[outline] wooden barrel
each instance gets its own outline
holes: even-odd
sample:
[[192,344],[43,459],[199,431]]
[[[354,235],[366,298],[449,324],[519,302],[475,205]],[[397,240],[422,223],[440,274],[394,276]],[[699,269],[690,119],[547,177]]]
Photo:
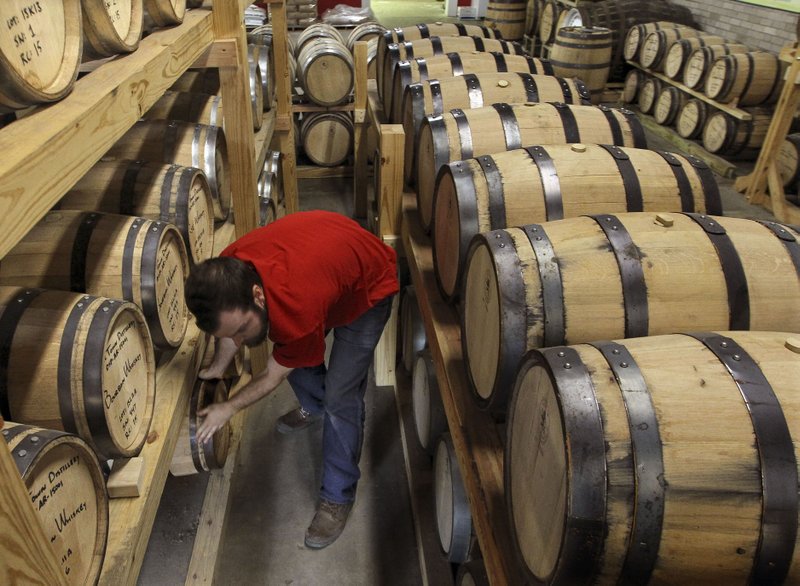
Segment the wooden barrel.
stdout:
[[300,34],[296,41],[294,52],[298,58],[306,44],[313,42],[318,39],[326,39],[333,40],[343,45],[346,45],[346,40],[338,30],[333,26],[324,22],[317,22],[305,28]]
[[489,26],[499,31],[503,38],[509,40],[521,40],[525,33],[526,11],[527,6],[525,1],[507,0],[490,0],[487,5],[486,14],[483,21]]
[[[381,73],[384,69],[384,61],[388,45],[421,39],[427,39],[431,37],[475,36],[492,39],[501,37],[499,31],[482,25],[438,22],[432,23],[422,23],[410,26],[393,28],[379,37],[376,55],[378,76],[377,74],[377,82],[379,97],[384,100],[383,86],[384,78]],[[391,78],[385,79],[388,83]]]
[[692,139],[699,137],[702,133],[708,113],[709,108],[705,101],[695,98],[690,98],[684,103],[679,112],[675,125],[677,133],[683,138]]
[[429,348],[419,352],[414,363],[412,378],[412,408],[416,433],[419,444],[429,455],[433,456],[440,436],[447,431],[447,420],[436,376],[435,366]]
[[641,49],[648,34],[655,31],[675,28],[679,29],[685,27],[685,25],[667,21],[657,21],[631,26],[626,34],[623,46],[623,55],[626,60],[639,63]]
[[367,75],[368,79],[375,79],[377,74],[377,53],[378,39],[385,33],[387,29],[378,23],[369,21],[359,24],[351,31],[345,44],[355,57],[355,43],[360,41],[367,42]]
[[186,7],[186,0],[143,0],[146,11],[150,18],[156,26],[161,27],[171,26],[182,23],[185,15]]
[[639,91],[646,78],[646,74],[637,69],[631,69],[626,75],[624,82],[623,90],[621,96],[622,102],[628,104],[635,103],[638,97]]
[[82,0],[82,18],[84,42],[83,49],[83,59],[107,57],[121,53],[129,53],[137,49],[142,36],[143,18],[143,0],[119,0],[110,4],[107,0]]
[[103,159],[90,169],[59,202],[58,207],[65,210],[82,210],[131,215],[173,224],[179,229],[192,262],[200,262],[212,256],[214,235],[211,192],[204,174],[200,169],[140,161]]
[[652,150],[598,145],[571,144],[527,147],[444,165],[439,175],[436,192],[432,239],[435,275],[441,292],[450,301],[460,293],[461,277],[470,244],[476,234],[507,227],[557,220],[589,214],[645,211],[722,213],[720,193],[712,171],[706,164],[694,157]]
[[223,107],[221,95],[167,90],[151,108],[144,113],[143,118],[150,120],[173,120],[196,123],[214,126],[223,126]]
[[663,86],[656,100],[653,110],[653,116],[656,122],[661,125],[672,125],[676,119],[679,112],[689,96],[675,86]]
[[526,7],[526,15],[524,31],[525,35],[532,38],[538,34],[538,28],[541,12],[544,4],[544,0],[528,0]]
[[227,148],[224,132],[220,127],[175,121],[139,121],[109,149],[106,156],[167,163],[200,168],[205,174],[211,189],[215,219],[223,220],[227,217],[231,202]]
[[248,75],[251,112],[254,131],[257,131],[262,127],[264,107],[263,81],[262,71],[257,52],[253,50],[248,50]]
[[454,109],[465,110],[486,107],[496,103],[517,104],[529,102],[554,102],[585,105],[590,103],[590,93],[581,80],[550,76],[533,75],[528,73],[490,73],[486,72],[441,79],[433,79],[408,86],[403,96],[402,121],[405,136],[404,177],[409,183],[414,178],[414,157],[415,138],[426,116],[439,116]]
[[307,98],[318,105],[329,106],[336,105],[347,100],[352,91],[354,80],[353,60],[350,52],[343,43],[333,39],[320,37],[311,39],[300,51],[297,60],[297,77]]
[[643,127],[634,113],[623,109],[611,109],[607,107],[542,103],[495,104],[491,107],[449,112],[437,117],[425,118],[419,132],[416,159],[416,185],[418,209],[423,227],[427,230],[431,228],[436,177],[441,168],[449,162],[520,148],[525,145],[577,143],[602,144],[647,148]]
[[776,160],[778,171],[783,183],[784,187],[795,187],[800,179],[800,134],[788,134],[782,144],[777,155]]
[[662,21],[690,25],[694,23],[691,11],[687,7],[665,2],[653,2],[649,0],[600,0],[591,2],[582,2],[570,10],[566,20],[573,26],[588,26],[609,28],[612,32],[612,58],[609,80],[614,81],[623,81],[626,69],[624,61],[625,38],[629,29],[635,25]]
[[27,424],[62,430],[79,435],[99,454],[106,458],[136,456],[144,445],[153,415],[155,392],[155,359],[150,334],[141,310],[132,303],[62,291],[0,287],[0,343],[4,349],[2,378],[0,384],[4,418]]
[[283,179],[283,173],[281,161],[281,155],[280,151],[267,151],[262,172],[274,174],[275,180],[271,192],[271,196],[275,199],[277,203],[282,203],[284,198]]
[[427,344],[424,322],[420,311],[414,285],[404,287],[399,309],[400,323],[400,355],[402,363],[408,373],[412,373],[417,355]]
[[492,53],[474,51],[459,53],[455,52],[426,58],[419,58],[400,62],[396,65],[391,91],[392,121],[402,123],[403,97],[406,87],[414,83],[470,74],[502,72],[510,72],[529,73],[539,75],[554,75],[552,66],[549,61],[523,55],[511,55],[498,52]]
[[736,157],[746,159],[756,159],[766,136],[773,114],[769,109],[754,109],[750,111],[753,116],[753,120],[740,120],[722,111],[718,111],[709,115],[703,129],[702,138],[703,147],[708,151],[714,154],[724,155],[729,158]]
[[702,32],[692,28],[685,27],[678,29],[674,28],[670,29],[654,31],[648,34],[644,41],[640,54],[640,62],[642,66],[652,71],[662,72],[664,68],[669,47],[677,40],[700,36]]
[[[262,112],[270,110],[275,99],[275,82],[274,61],[271,50],[271,46],[250,44],[248,47],[248,59],[257,64],[258,72],[254,71],[251,66],[251,74],[250,81],[252,85],[259,78],[260,79]],[[259,96],[251,94],[257,101]],[[259,125],[262,115],[259,111]],[[256,109],[256,105],[253,101],[254,110]],[[254,119],[254,127],[256,123]]]
[[664,74],[671,79],[679,80],[683,79],[684,69],[690,55],[696,50],[708,46],[716,46],[725,42],[725,38],[709,35],[701,35],[695,37],[679,39],[671,44],[668,49],[663,65]]
[[505,496],[517,555],[531,583],[568,584],[609,583],[648,584],[794,584],[800,582],[800,566],[791,562],[797,539],[797,451],[791,439],[800,433],[795,389],[800,372],[799,338],[779,332],[704,332],[694,324],[690,333],[550,348],[531,353],[519,368],[510,409],[504,458]]
[[277,215],[275,191],[276,177],[274,173],[268,172],[262,170],[257,181],[257,192],[259,216],[258,225],[263,227],[276,219]]
[[[109,518],[108,497],[104,475],[97,457],[86,443],[77,436],[59,431],[6,422],[2,430],[2,434],[30,497],[31,502],[67,584],[94,584],[98,582],[106,551]],[[5,482],[13,482],[12,478],[6,478]],[[21,583],[25,581],[21,576],[17,576]]]
[[490,586],[490,582],[486,570],[484,563],[481,559],[469,561],[459,565],[455,581],[456,586]]
[[737,100],[737,106],[751,106],[775,102],[782,88],[782,80],[785,67],[775,54],[759,51],[727,55],[715,59],[709,71],[705,84],[705,94],[716,101],[727,103]]
[[567,78],[576,77],[583,81],[591,96],[591,102],[595,104],[599,103],[609,75],[611,55],[611,30],[604,28],[582,27],[562,27],[556,32],[555,39],[550,55],[550,61],[554,69],[555,75]]
[[452,440],[449,433],[445,433],[438,439],[434,461],[434,492],[437,529],[441,548],[449,562],[462,563],[468,559],[470,549],[472,530],[472,522],[469,504]]
[[486,39],[482,37],[433,37],[431,38],[391,45],[387,48],[387,52],[378,75],[383,76],[384,92],[382,97],[385,112],[391,113],[394,106],[392,101],[393,97],[391,90],[396,67],[402,61],[408,61],[418,58],[426,58],[443,55],[453,52],[464,53],[475,51],[491,53],[498,52],[505,54],[526,55],[520,44],[494,39]]
[[196,379],[170,465],[170,473],[174,476],[184,476],[224,468],[232,438],[231,422],[227,422],[204,444],[198,444],[196,433],[203,419],[197,412],[211,404],[225,401],[228,397],[228,387],[225,381],[218,379],[206,380]]
[[723,44],[711,45],[695,49],[690,55],[684,68],[683,83],[688,87],[694,89],[703,88],[708,72],[716,58],[730,54],[745,53],[749,51],[748,46],[740,44],[724,43]]
[[638,95],[638,102],[639,110],[645,114],[651,114],[654,109],[656,101],[661,92],[664,83],[659,79],[651,76],[648,76],[643,82]]
[[[530,349],[605,339],[626,338],[675,332],[718,329],[798,331],[800,327],[797,231],[778,224],[697,214],[661,214],[643,212],[597,215],[483,233],[475,237],[469,251],[464,274],[462,345],[470,380],[480,404],[493,410],[504,409],[519,360]],[[519,263],[524,261],[526,269],[521,272]]]
[[181,234],[172,224],[131,216],[71,210],[49,211],[4,257],[0,266],[0,285],[40,287],[85,293],[129,301],[142,308],[154,343],[160,350],[180,346],[187,326],[188,314],[184,299],[183,285],[189,269],[188,257]]
[[542,44],[549,44],[554,41],[557,29],[557,24],[562,11],[562,4],[556,0],[545,0],[543,4],[539,21],[539,26],[538,31],[539,35],[539,39]]
[[58,2],[3,2],[0,8],[0,22],[4,23],[3,35],[6,42],[0,44],[0,112],[25,108],[32,105],[60,100],[71,91],[77,76],[82,54],[82,25],[80,0],[62,0]]
[[305,153],[315,164],[328,167],[333,167],[343,164],[353,151],[354,130],[352,120],[347,112],[319,112],[305,115],[301,127],[301,142]]

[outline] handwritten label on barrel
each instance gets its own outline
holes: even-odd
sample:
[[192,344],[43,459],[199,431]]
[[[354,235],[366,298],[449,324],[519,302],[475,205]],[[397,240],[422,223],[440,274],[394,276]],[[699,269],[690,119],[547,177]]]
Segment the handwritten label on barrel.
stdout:
[[103,398],[108,426],[117,445],[128,447],[136,442],[144,419],[147,402],[149,376],[144,343],[136,321],[130,316],[117,320],[109,334],[105,348],[103,387]]
[[43,0],[32,0],[24,1],[12,0],[9,7],[5,1],[0,9],[2,33],[0,33],[0,50],[13,67],[25,74],[30,72],[32,77],[26,81],[39,88],[43,88],[49,85],[58,73],[62,61],[65,36],[65,18],[63,2],[47,2]]
[[188,225],[189,245],[195,260],[198,262],[206,259],[211,256],[211,236],[209,232],[209,219],[208,200],[206,196],[206,192],[199,183],[194,183],[188,198]]
[[179,337],[185,326],[187,311],[184,301],[183,289],[184,281],[184,271],[179,247],[174,240],[167,238],[164,246],[159,248],[155,276],[158,314],[165,334],[170,338]]

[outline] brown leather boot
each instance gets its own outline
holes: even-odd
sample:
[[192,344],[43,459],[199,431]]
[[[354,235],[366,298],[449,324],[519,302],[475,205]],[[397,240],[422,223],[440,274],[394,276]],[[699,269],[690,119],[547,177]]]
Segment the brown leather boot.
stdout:
[[320,419],[321,415],[315,416],[301,407],[299,407],[278,418],[276,426],[278,432],[284,434],[292,433],[303,429],[311,425]]
[[308,528],[305,535],[305,544],[308,548],[315,549],[320,549],[329,545],[335,541],[342,532],[346,524],[348,517],[354,503],[334,503],[325,499],[321,499],[311,524]]

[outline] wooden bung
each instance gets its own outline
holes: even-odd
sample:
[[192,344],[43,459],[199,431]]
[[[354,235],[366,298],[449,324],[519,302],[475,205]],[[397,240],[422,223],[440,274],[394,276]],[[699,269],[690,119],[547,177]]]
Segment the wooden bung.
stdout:
[[419,132],[415,171],[418,207],[423,228],[431,229],[436,180],[441,168],[448,163],[536,144],[561,144],[579,142],[590,144],[612,144],[646,149],[646,141],[642,124],[633,113],[624,109],[611,109],[601,106],[531,103],[522,104],[495,104],[489,107],[465,110],[460,113],[446,112],[440,117],[425,118]]
[[676,334],[551,348],[531,353],[519,367],[509,411],[505,460],[505,494],[515,551],[530,583],[572,584],[607,583],[652,584],[797,584],[800,580],[800,567],[792,561],[797,542],[797,449],[792,440],[800,434],[796,381],[800,378],[800,356],[784,345],[788,334],[777,332],[707,331],[698,323],[688,326],[692,334]]
[[17,422],[76,433],[96,452],[107,458],[136,456],[144,445],[153,414],[155,394],[155,359],[149,331],[141,311],[133,303],[60,291],[0,287],[0,315],[7,327],[0,333],[3,347],[9,349],[4,367],[5,377],[0,382],[0,394],[7,402],[7,412],[2,415]]
[[436,188],[432,245],[436,279],[443,297],[452,301],[460,294],[461,278],[470,243],[476,234],[506,227],[557,220],[589,214],[634,211],[686,211],[716,214],[722,213],[719,189],[710,168],[694,157],[626,147],[616,148],[591,144],[558,145],[554,144],[512,150],[449,164],[440,173]]
[[800,332],[800,283],[794,252],[799,234],[789,227],[746,219],[674,213],[672,227],[657,225],[654,213],[641,212],[597,215],[484,232],[472,241],[464,273],[464,298],[461,306],[464,359],[473,389],[481,404],[493,410],[505,408],[516,368],[525,352],[531,349],[597,340],[656,335],[670,332],[731,329]]
[[196,263],[211,257],[213,250],[214,227],[213,220],[213,202],[210,188],[203,172],[198,168],[141,161],[117,160],[108,156],[93,166],[59,202],[58,209],[92,211],[139,216],[151,220],[173,223],[181,233],[192,261]]
[[[43,529],[68,584],[80,585],[97,583],[105,557],[109,522],[108,498],[103,472],[96,456],[85,442],[74,434],[6,421],[1,435],[7,444]],[[17,576],[21,583],[26,581],[21,576]]]
[[188,322],[188,311],[184,298],[184,284],[189,268],[187,252],[180,233],[172,224],[131,216],[70,210],[48,212],[6,255],[0,263],[0,285],[31,286],[74,291],[133,302],[141,308],[147,320],[154,344],[160,349],[169,349],[181,345]]

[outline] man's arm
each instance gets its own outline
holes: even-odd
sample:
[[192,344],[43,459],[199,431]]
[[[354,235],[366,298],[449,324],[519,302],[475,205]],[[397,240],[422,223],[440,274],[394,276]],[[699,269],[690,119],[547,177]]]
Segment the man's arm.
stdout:
[[218,378],[222,378],[228,366],[239,349],[235,342],[230,338],[215,338],[214,356],[210,365],[199,371],[198,376],[201,379],[208,380]]
[[225,402],[211,404],[197,413],[205,418],[197,432],[197,441],[202,444],[211,438],[215,432],[221,428],[235,413],[251,405],[274,391],[293,369],[281,365],[276,362],[273,356],[270,356],[266,368],[256,376],[234,396]]

